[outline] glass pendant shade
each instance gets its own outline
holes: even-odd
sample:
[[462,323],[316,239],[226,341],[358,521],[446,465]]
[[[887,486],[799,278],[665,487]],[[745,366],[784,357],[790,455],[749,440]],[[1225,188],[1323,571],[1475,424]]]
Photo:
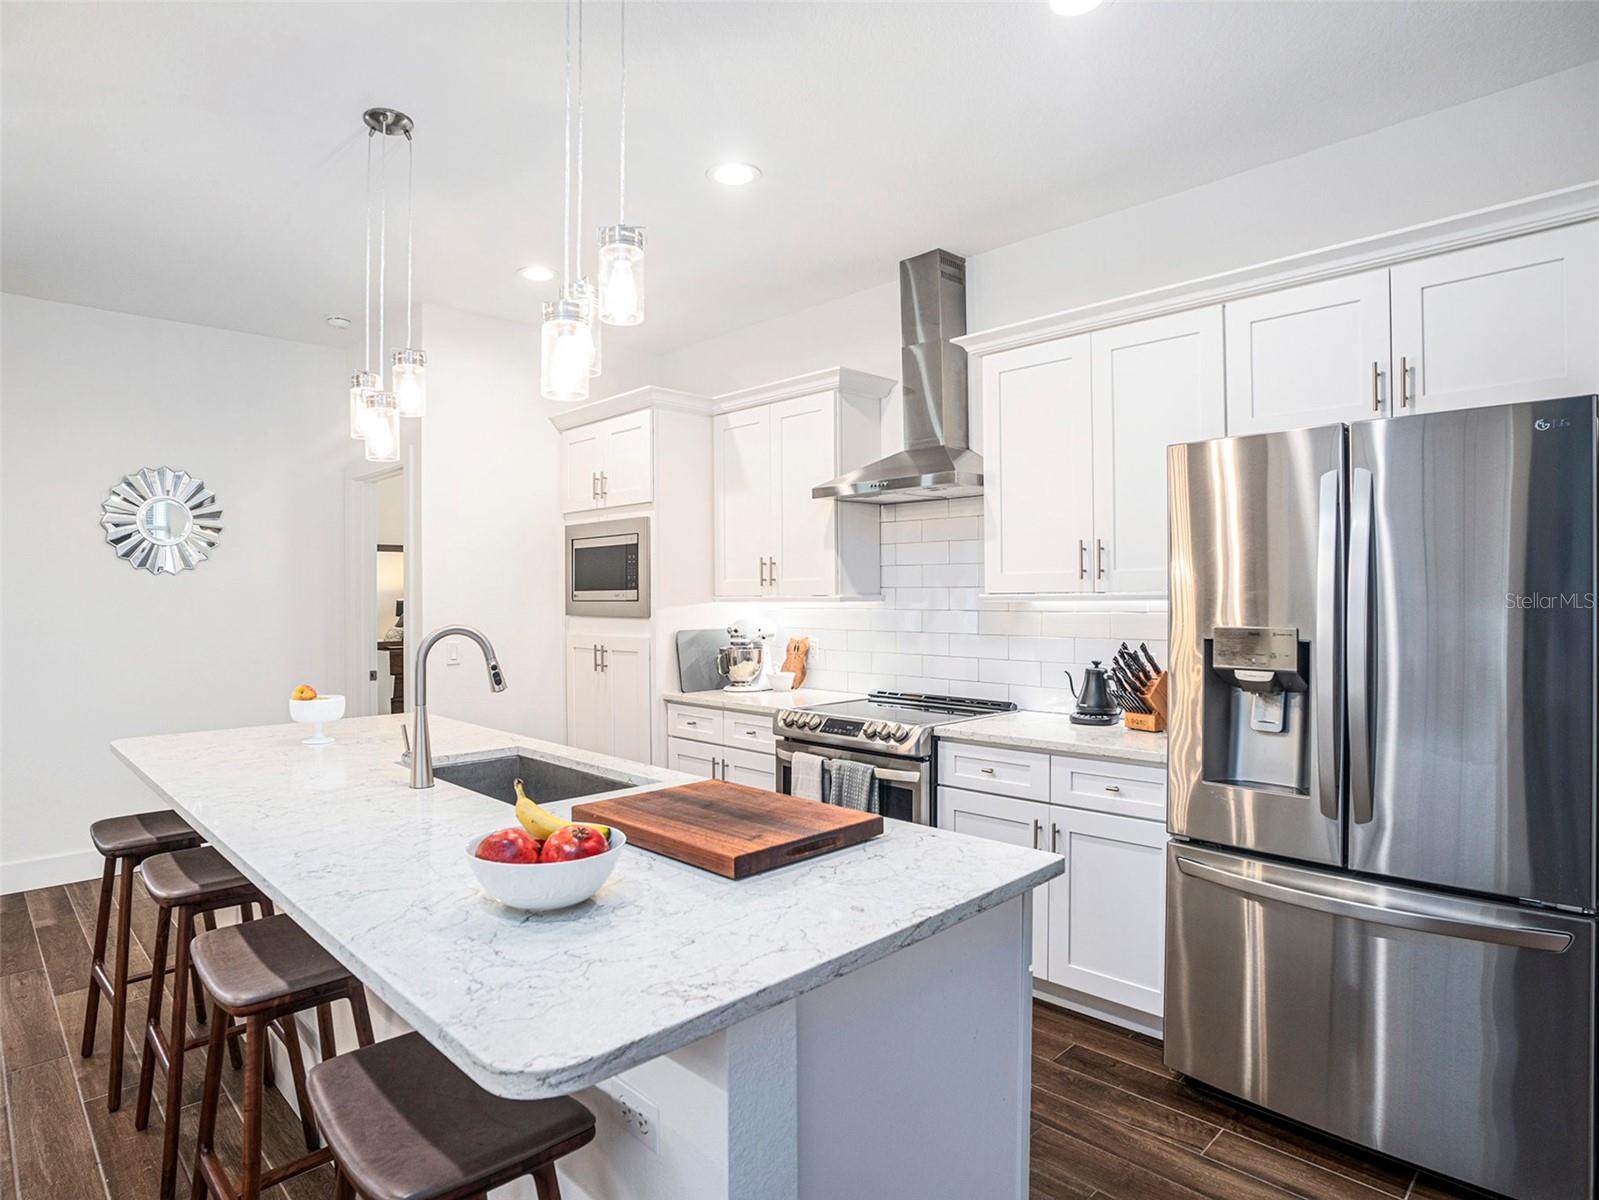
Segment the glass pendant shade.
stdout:
[[394,393],[377,391],[369,394],[363,423],[365,430],[365,458],[367,462],[382,463],[398,462],[400,458],[400,433],[398,403]]
[[601,334],[601,323],[598,317],[599,297],[597,288],[586,278],[581,278],[564,292],[566,298],[576,301],[581,307],[584,320],[588,326],[589,358],[588,374],[592,377],[598,377],[602,372],[602,362],[603,348]]
[[393,350],[391,357],[393,388],[401,418],[420,418],[426,415],[426,369],[427,357],[424,351],[406,348]]
[[359,371],[352,374],[349,396],[350,400],[350,437],[359,440],[365,438],[366,400],[368,395],[379,390],[381,383],[377,375],[367,371]]
[[641,324],[644,319],[645,274],[644,267],[644,231],[642,227],[617,224],[601,229],[598,257],[599,318],[605,325],[628,326]]
[[589,397],[590,362],[593,356],[592,335],[581,304],[577,300],[562,299],[544,303],[541,337],[540,393],[544,399],[568,403],[584,401]]

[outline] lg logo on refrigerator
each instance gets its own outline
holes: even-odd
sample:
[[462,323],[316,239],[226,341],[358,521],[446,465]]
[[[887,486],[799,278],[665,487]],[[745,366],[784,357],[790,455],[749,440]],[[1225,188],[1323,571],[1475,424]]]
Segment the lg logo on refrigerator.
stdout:
[[1545,432],[1552,428],[1569,428],[1572,423],[1570,418],[1561,418],[1555,422],[1545,418],[1537,418],[1534,422],[1534,429],[1540,432]]

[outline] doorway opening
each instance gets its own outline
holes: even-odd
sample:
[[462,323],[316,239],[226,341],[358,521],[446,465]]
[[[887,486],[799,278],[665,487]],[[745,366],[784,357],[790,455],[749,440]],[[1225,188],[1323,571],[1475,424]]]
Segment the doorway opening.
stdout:
[[409,580],[415,565],[415,547],[409,543],[410,479],[404,464],[353,470],[348,486],[347,563],[349,568],[347,631],[347,660],[351,665],[346,712],[353,717],[404,712],[409,698],[405,664],[406,630],[416,610],[413,603],[407,612]]

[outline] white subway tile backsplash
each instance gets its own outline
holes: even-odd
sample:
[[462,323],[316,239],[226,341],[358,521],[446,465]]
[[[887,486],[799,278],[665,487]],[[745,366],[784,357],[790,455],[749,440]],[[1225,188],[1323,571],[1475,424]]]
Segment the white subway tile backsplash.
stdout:
[[979,515],[928,520],[921,521],[921,537],[914,540],[962,540],[977,539],[983,536],[983,522]]
[[894,601],[897,607],[923,609],[947,609],[950,605],[950,589],[941,587],[905,587],[896,589]]
[[1107,662],[1111,661],[1121,642],[1110,639],[1081,638],[1076,640],[1077,661],[1084,662],[1096,660]]
[[851,690],[847,671],[819,667],[808,667],[804,683],[804,687],[822,690],[847,691]]
[[1078,657],[1075,653],[1076,642],[1070,638],[1022,637],[1009,638],[1009,658],[1016,660],[1031,660],[1043,663],[1076,661]]
[[948,549],[948,562],[965,562],[981,564],[983,560],[983,542],[979,540],[946,542]]
[[852,672],[847,675],[847,685],[842,690],[865,692],[876,690],[895,690],[895,677],[887,674],[864,672]]
[[962,564],[931,564],[922,568],[923,580],[926,584],[956,587],[977,587],[981,582],[981,565],[974,563]]
[[980,615],[979,626],[980,631],[985,634],[998,634],[1022,636],[1037,636],[1040,632],[1040,614],[1032,612],[1014,611],[984,612]]
[[979,673],[979,660],[974,658],[948,657],[933,655],[924,655],[924,670],[942,675],[952,680],[977,680]]
[[895,510],[895,520],[921,520],[938,517],[943,517],[948,514],[949,500],[933,500],[917,501],[884,506]]
[[953,694],[950,679],[927,676],[901,676],[896,678],[896,688],[904,692],[941,695]]
[[896,561],[901,564],[942,564],[949,561],[949,542],[929,542],[925,541],[920,543],[906,543],[898,549]]
[[900,674],[920,674],[924,671],[922,656],[914,654],[888,653],[878,653],[873,655],[871,668],[874,672]]
[[952,517],[967,516],[976,516],[981,517],[983,513],[983,497],[978,496],[951,499],[947,501],[948,507],[948,515]]
[[897,562],[896,555],[899,548],[897,544],[884,542],[880,548],[880,562],[884,565],[891,565]]
[[949,635],[945,633],[925,633],[903,632],[896,635],[896,650],[903,653],[934,654],[942,655],[948,653]]
[[922,628],[928,632],[969,633],[975,634],[978,629],[979,614],[974,611],[960,611],[953,608],[954,596],[952,591],[951,601],[952,609],[948,611],[929,611],[923,614]]
[[847,648],[853,651],[892,652],[897,648],[897,633],[890,631],[860,631],[847,634]]
[[918,521],[897,521],[890,524],[882,525],[880,529],[881,542],[888,543],[918,542],[922,540],[922,523]]
[[1035,662],[1014,662],[996,659],[983,659],[979,664],[980,679],[985,682],[1037,686],[1040,679],[1040,671],[1039,664]]
[[1164,613],[1111,613],[1109,635],[1119,640],[1127,640],[1135,645],[1140,641],[1165,640],[1168,636],[1168,615]]
[[1017,685],[1010,688],[1010,699],[1025,709],[1061,712],[1071,712],[1075,707],[1075,697],[1069,690],[1044,687],[1037,688]]
[[894,565],[882,567],[882,584],[886,587],[920,587],[923,582],[923,567],[914,565]]
[[1009,699],[1010,686],[1004,684],[974,681],[961,683],[960,693],[964,696],[980,699],[1005,700]]
[[1045,612],[1040,614],[1042,633],[1046,636],[1080,638],[1104,638],[1110,636],[1111,613],[1097,613]]
[[915,631],[922,628],[924,613],[920,610],[915,610],[888,608],[881,608],[871,612],[871,629],[879,631]]
[[1002,636],[968,635],[951,634],[950,639],[950,651],[951,655],[985,659],[1007,659],[1009,650],[1008,639]]

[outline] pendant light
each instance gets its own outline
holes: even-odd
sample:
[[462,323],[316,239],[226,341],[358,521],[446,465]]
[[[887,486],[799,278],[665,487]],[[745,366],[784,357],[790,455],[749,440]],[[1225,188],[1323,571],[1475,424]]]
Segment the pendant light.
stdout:
[[391,377],[400,417],[421,418],[426,414],[426,371],[427,357],[425,351],[415,348],[412,335],[414,306],[413,297],[414,195],[414,140],[409,122],[405,131],[407,160],[406,327],[405,347],[393,350],[391,360]]
[[366,461],[374,463],[391,463],[400,461],[400,437],[398,404],[394,392],[376,391],[368,394],[366,399],[365,418],[363,422]]
[[364,293],[364,342],[363,367],[352,374],[349,392],[349,432],[352,439],[364,439],[368,395],[381,389],[381,378],[373,371],[371,328],[372,192],[372,143],[373,131],[369,130],[367,146],[366,167],[364,254],[365,258]]
[[[565,137],[563,207],[563,274],[565,283],[559,299],[544,303],[541,331],[540,392],[546,400],[569,403],[588,399],[590,373],[596,358],[592,327],[588,321],[591,305],[586,305],[582,293],[577,290],[579,260],[573,256],[571,225],[573,197],[572,182],[573,153],[572,86],[572,0],[567,0],[565,28]],[[579,156],[579,179],[581,175],[581,160]]]
[[644,228],[625,224],[626,148],[626,73],[625,0],[619,7],[620,106],[619,127],[619,206],[617,223],[601,228],[599,236],[598,267],[598,321],[617,326],[639,325],[644,321]]

